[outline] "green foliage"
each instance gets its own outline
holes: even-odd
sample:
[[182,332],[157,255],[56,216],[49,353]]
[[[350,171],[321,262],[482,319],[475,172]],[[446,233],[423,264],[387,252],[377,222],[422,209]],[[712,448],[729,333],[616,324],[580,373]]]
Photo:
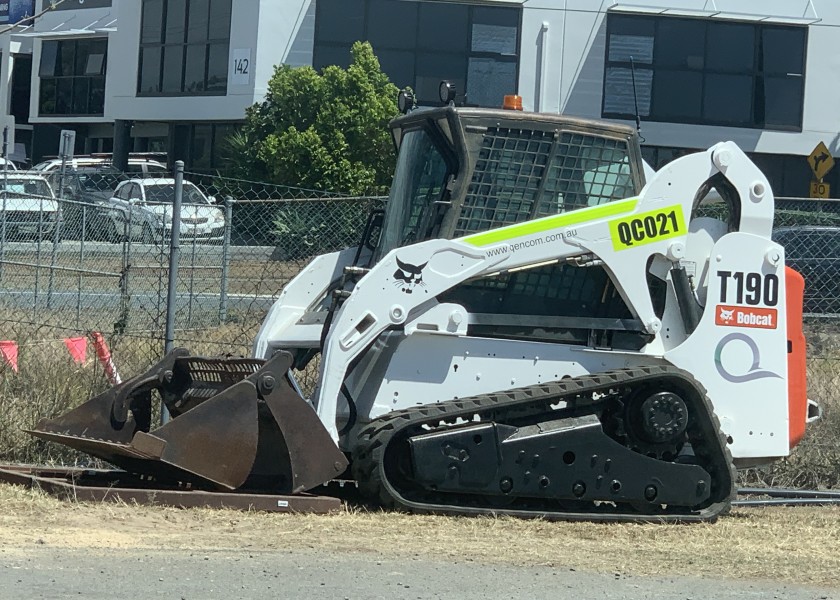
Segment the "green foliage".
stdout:
[[310,67],[277,66],[268,86],[268,91],[264,101],[249,108],[242,131],[228,138],[225,149],[232,166],[232,175],[239,178],[319,190],[342,192],[353,195],[380,194],[387,190],[394,167],[394,151],[386,123],[398,113],[396,102],[397,89],[383,72],[370,44],[358,42],[352,46],[352,63],[346,70],[335,66],[326,67],[319,73]]
[[358,244],[369,212],[351,201],[333,200],[290,203],[284,205],[276,211],[274,221],[274,232],[277,246],[283,259],[296,260],[310,257],[314,255],[338,250]]

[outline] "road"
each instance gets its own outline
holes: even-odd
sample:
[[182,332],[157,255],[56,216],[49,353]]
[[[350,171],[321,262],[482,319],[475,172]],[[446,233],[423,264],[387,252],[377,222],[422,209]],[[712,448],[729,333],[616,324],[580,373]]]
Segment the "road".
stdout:
[[0,598],[31,598],[107,600],[129,598],[233,599],[248,598],[442,599],[483,600],[487,598],[573,600],[584,599],[687,600],[733,600],[737,599],[838,600],[837,590],[773,583],[668,576],[650,577],[589,573],[563,567],[519,567],[483,564],[467,561],[450,563],[417,557],[397,560],[364,553],[329,553],[309,551],[193,551],[103,550],[75,548],[53,548],[36,538],[28,548],[0,549]]

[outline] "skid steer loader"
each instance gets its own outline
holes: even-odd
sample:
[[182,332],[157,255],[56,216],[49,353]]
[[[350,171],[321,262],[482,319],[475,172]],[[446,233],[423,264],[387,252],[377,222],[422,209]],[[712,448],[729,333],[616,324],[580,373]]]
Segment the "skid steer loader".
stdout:
[[[251,359],[211,359],[176,350],[150,369],[59,418],[38,423],[33,434],[68,445],[159,481],[175,480],[214,490],[259,489],[291,493],[309,490],[333,479],[352,477],[369,499],[402,510],[455,514],[496,514],[594,520],[711,520],[730,506],[735,468],[785,457],[803,436],[810,411],[805,388],[805,342],[802,329],[803,278],[785,266],[784,248],[771,241],[775,199],[765,177],[736,145],[728,142],[676,160],[645,181],[637,133],[627,126],[554,115],[450,106],[410,111],[390,124],[400,154],[386,210],[371,214],[358,247],[316,257],[280,294],[259,331]],[[317,364],[319,374],[316,392],[304,399],[295,375]],[[161,396],[173,419],[155,430],[150,418],[154,392]]]

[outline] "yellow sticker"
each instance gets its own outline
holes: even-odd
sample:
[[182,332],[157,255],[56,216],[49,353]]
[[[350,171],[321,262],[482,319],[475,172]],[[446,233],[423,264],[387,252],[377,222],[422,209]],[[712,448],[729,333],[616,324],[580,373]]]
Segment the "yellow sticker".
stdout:
[[687,234],[687,229],[681,205],[674,205],[665,208],[614,220],[609,223],[611,237],[615,250],[623,250]]

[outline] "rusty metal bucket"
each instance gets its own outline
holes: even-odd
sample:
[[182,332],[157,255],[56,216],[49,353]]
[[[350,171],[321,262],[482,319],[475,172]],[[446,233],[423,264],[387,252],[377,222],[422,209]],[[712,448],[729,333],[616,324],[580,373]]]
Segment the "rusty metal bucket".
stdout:
[[[30,433],[40,438],[61,443],[104,460],[130,472],[145,475],[161,481],[187,482],[211,489],[262,489],[291,494],[311,489],[341,474],[349,463],[321,423],[312,407],[293,390],[287,375],[293,360],[288,352],[279,352],[268,360],[191,357],[187,349],[175,349],[147,372],[112,388],[61,417],[41,420]],[[156,430],[150,430],[154,389],[158,391],[172,419]]]

